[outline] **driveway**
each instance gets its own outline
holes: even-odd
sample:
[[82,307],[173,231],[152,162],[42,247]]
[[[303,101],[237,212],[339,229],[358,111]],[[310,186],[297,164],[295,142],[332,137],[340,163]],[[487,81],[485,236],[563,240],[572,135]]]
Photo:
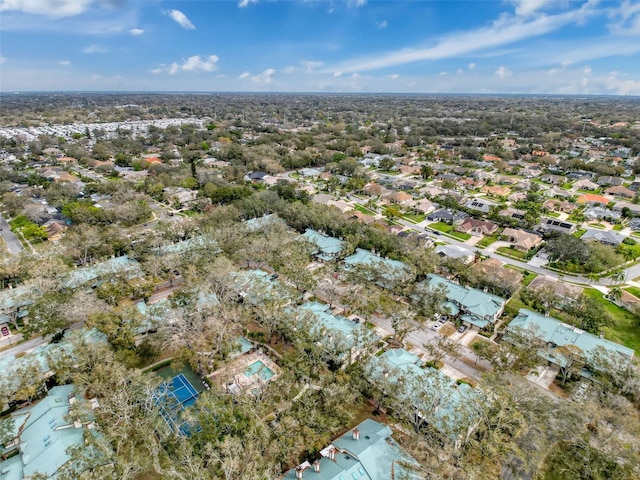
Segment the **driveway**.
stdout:
[[0,234],[1,234],[9,252],[14,255],[19,254],[23,249],[22,245],[14,233],[12,232],[8,223],[4,217],[0,215]]

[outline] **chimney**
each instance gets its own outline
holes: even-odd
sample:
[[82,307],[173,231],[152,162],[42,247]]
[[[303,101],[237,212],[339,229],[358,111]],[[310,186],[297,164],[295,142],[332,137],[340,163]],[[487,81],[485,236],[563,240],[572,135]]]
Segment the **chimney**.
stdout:
[[313,464],[313,468],[315,473],[320,473],[320,462],[319,460],[315,460]]
[[328,451],[329,459],[333,461],[335,461],[336,451],[335,447],[331,446]]
[[355,440],[359,440],[360,436],[360,432],[358,428],[354,428],[352,431],[352,438]]
[[303,475],[304,469],[302,466],[297,466],[295,469],[295,475],[296,479],[303,479]]

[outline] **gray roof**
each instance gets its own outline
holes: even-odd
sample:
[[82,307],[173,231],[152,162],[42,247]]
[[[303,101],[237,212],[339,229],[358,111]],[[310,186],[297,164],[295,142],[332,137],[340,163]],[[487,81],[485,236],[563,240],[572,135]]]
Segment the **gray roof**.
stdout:
[[613,231],[600,230],[596,229],[589,229],[579,238],[582,240],[596,240],[602,243],[610,245],[617,245],[621,244],[626,237],[625,236]]

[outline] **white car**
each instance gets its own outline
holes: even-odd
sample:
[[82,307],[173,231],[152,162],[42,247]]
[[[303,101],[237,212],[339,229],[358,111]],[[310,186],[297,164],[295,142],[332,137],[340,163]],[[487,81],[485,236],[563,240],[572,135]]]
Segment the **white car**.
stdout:
[[442,325],[442,323],[441,322],[437,322],[433,324],[432,329],[434,330],[438,330]]

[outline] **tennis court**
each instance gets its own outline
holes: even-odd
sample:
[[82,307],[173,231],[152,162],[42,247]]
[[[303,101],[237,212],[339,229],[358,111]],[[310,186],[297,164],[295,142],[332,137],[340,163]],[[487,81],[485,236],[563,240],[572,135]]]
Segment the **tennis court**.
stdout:
[[179,374],[161,385],[155,392],[155,403],[159,408],[160,414],[174,433],[189,436],[193,428],[181,419],[181,413],[188,407],[192,405],[196,402],[199,393],[196,389],[183,374]]

